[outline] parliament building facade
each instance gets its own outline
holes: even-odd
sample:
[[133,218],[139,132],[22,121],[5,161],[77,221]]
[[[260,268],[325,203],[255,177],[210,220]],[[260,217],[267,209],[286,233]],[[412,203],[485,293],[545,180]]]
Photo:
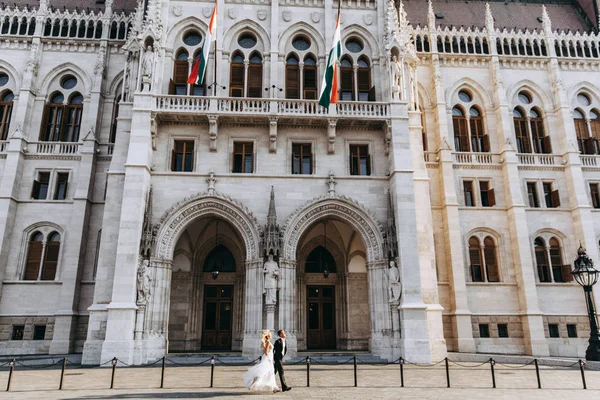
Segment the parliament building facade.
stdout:
[[480,2],[405,0],[342,0],[338,102],[325,109],[317,103],[335,27],[338,0],[218,0],[217,22],[204,83],[192,86],[186,82],[205,38],[214,1],[42,0],[28,4],[20,0],[0,10],[0,355],[82,353],[82,363],[96,365],[116,357],[128,364],[151,363],[168,353],[238,351],[249,358],[259,354],[260,330],[285,328],[291,353],[315,350],[367,351],[387,360],[438,361],[451,352],[583,357],[590,331],[583,291],[570,274],[580,245],[600,264],[600,41],[596,0]]

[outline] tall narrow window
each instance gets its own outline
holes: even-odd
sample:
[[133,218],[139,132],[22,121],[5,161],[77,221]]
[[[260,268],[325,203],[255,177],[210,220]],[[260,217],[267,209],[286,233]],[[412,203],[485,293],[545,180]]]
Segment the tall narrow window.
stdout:
[[52,232],[48,237],[44,254],[44,260],[42,268],[41,280],[54,280],[56,275],[60,245],[60,235],[56,232]]
[[543,184],[544,196],[546,207],[551,208],[556,208],[560,206],[560,199],[559,195],[558,190],[553,190],[552,183],[548,182],[544,182]]
[[65,172],[58,172],[56,178],[56,184],[54,190],[55,190],[54,195],[54,200],[65,200],[67,195],[68,179],[69,173]]
[[56,93],[51,96],[49,104],[47,104],[45,108],[41,132],[40,133],[40,141],[58,141],[60,137],[64,108],[64,96],[60,93]]
[[600,185],[597,183],[591,183],[590,186],[590,192],[592,201],[592,205],[595,209],[599,209],[600,207],[600,192],[599,187]]
[[300,87],[300,79],[299,62],[298,58],[294,55],[289,55],[286,60],[285,75],[285,97],[288,99],[299,99]]
[[590,119],[591,135],[590,139],[592,143],[591,147],[595,150],[594,154],[600,155],[600,112],[595,110],[591,110],[590,113]]
[[494,189],[490,187],[490,181],[479,181],[480,191],[481,206],[486,207],[490,207],[495,206],[495,194]]
[[28,248],[27,257],[25,265],[25,270],[23,278],[25,280],[38,280],[39,274],[42,259],[43,245],[43,234],[39,232],[34,232],[31,236],[28,244]]
[[476,237],[471,237],[469,240],[469,253],[471,274],[471,278],[473,282],[484,282],[484,275],[482,262],[480,242]]
[[262,83],[263,67],[262,60],[261,56],[257,53],[253,53],[250,57],[248,69],[248,92],[247,97],[259,98],[262,97],[263,90]]
[[552,150],[549,136],[545,135],[543,124],[543,120],[539,111],[533,108],[530,112],[530,125],[532,134],[532,138],[534,146],[534,151],[537,153],[548,154],[552,153]]
[[235,53],[232,58],[231,62],[230,71],[230,97],[244,97],[245,72],[244,61],[244,57],[239,53]]
[[11,115],[12,113],[14,95],[11,91],[7,91],[0,95],[0,140],[7,140],[10,126]]
[[467,120],[462,109],[458,107],[454,107],[452,110],[452,117],[453,125],[454,139],[455,151],[464,152],[470,151],[469,145],[468,136]]
[[[205,96],[207,93],[207,81],[206,74],[202,82],[198,85],[194,84],[190,85],[190,94],[194,96]],[[194,56],[194,60],[197,60],[200,55],[200,50],[202,49],[198,49],[195,54]]]
[[350,163],[351,175],[370,175],[370,156],[368,150],[368,145],[350,145]]
[[489,136],[485,134],[483,127],[483,119],[479,110],[475,107],[471,107],[469,111],[470,116],[469,121],[470,126],[471,144],[471,148],[473,152],[490,152]]
[[173,76],[172,80],[170,84],[170,94],[177,95],[187,95],[187,81],[189,73],[189,64],[188,60],[189,54],[187,50],[182,49],[177,52],[173,67]]
[[585,154],[595,154],[593,153],[588,153],[587,143],[588,143],[587,139],[589,138],[588,134],[587,123],[584,116],[581,111],[577,109],[573,111],[576,134],[578,146],[580,153]]
[[538,277],[540,282],[552,282],[548,257],[546,250],[545,243],[543,239],[538,237],[534,240],[536,262],[538,273]]
[[304,60],[303,77],[303,98],[308,100],[312,100],[317,99],[317,77],[316,62],[312,55],[307,55]]
[[233,167],[232,173],[253,173],[254,162],[253,147],[253,142],[234,142]]
[[354,73],[352,64],[351,60],[347,57],[341,59],[340,66],[340,70],[341,92],[340,100],[345,101],[349,101],[354,100]]
[[539,201],[537,193],[536,184],[535,182],[527,182],[527,191],[528,197],[529,207],[536,208],[540,207]]
[[488,282],[499,282],[499,275],[498,268],[497,255],[495,243],[493,239],[489,236],[484,239],[484,257],[486,274]]
[[313,168],[313,157],[312,153],[311,144],[304,143],[302,144],[298,143],[294,143],[292,146],[292,174],[312,174]]
[[424,152],[427,151],[428,146],[427,145],[427,138],[425,124],[425,115],[423,110],[421,109],[420,108],[421,116],[421,131],[423,150]]
[[115,100],[115,102],[113,108],[113,112],[111,126],[110,130],[109,143],[115,143],[116,137],[117,126],[117,122],[119,114],[119,107],[121,99],[121,95],[118,95]]
[[371,84],[371,70],[369,62],[365,57],[360,57],[357,63],[358,65],[357,73],[358,99],[360,101],[374,101],[375,99],[374,88]]
[[464,180],[466,181],[463,181],[463,187],[465,206],[471,207],[475,207],[475,203],[473,191],[473,181],[468,180]]
[[32,196],[31,194],[32,199],[40,200],[44,200],[47,198],[50,179],[50,172],[38,172],[36,181],[35,179],[33,185]]
[[174,143],[174,149],[172,150],[171,169],[173,171],[178,171],[189,172],[193,171],[194,149],[194,141],[182,141],[176,140]]
[[532,153],[531,144],[529,136],[529,130],[527,120],[524,115],[523,111],[519,108],[515,108],[513,112],[513,118],[516,136],[517,145],[517,149],[519,153]]

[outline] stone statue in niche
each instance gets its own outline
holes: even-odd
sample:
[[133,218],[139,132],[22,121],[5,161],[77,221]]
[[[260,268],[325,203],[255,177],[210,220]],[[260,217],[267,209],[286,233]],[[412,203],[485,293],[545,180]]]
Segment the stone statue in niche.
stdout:
[[137,271],[137,304],[145,304],[148,302],[150,294],[150,285],[151,277],[150,279],[149,260],[143,260]]
[[395,261],[390,261],[388,271],[388,295],[390,303],[399,301],[401,296],[401,292],[402,286],[400,280],[400,273],[398,268],[396,265]]
[[402,85],[402,65],[394,54],[391,61],[391,77],[392,95],[392,99],[396,100],[400,100],[400,93]]
[[143,55],[142,60],[142,76],[145,77],[152,77],[153,70],[154,64],[154,53],[152,49],[152,46],[148,45]]
[[277,262],[273,260],[273,254],[268,254],[268,260],[264,264],[263,272],[264,274],[264,284],[265,304],[270,305],[276,304],[276,293],[278,288],[279,276],[279,268]]

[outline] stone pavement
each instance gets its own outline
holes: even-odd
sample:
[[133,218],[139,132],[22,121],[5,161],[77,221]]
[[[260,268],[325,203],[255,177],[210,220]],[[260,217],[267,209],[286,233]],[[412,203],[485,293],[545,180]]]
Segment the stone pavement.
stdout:
[[[551,367],[539,367],[543,390],[538,390],[534,366],[495,365],[497,389],[493,389],[489,363],[478,366],[474,363],[450,364],[451,388],[446,388],[445,370],[443,363],[433,367],[406,365],[404,369],[405,387],[401,389],[399,365],[358,365],[358,387],[354,388],[353,365],[312,365],[310,373],[311,387],[306,387],[306,365],[287,366],[286,371],[288,383],[294,387],[291,392],[275,394],[267,393],[251,393],[241,385],[242,377],[247,368],[236,366],[219,366],[215,368],[214,387],[210,389],[210,367],[168,367],[165,376],[165,389],[159,389],[161,369],[156,367],[134,368],[116,368],[115,389],[109,389],[112,368],[68,368],[65,376],[64,390],[57,391],[61,370],[31,370],[20,368],[15,371],[10,392],[0,392],[0,399],[125,399],[204,399],[208,398],[223,399],[346,399],[350,400],[385,399],[481,399],[487,397],[498,399],[600,399],[600,371],[586,371],[587,390],[582,390],[582,380],[579,368]],[[0,374],[0,390],[4,390],[9,373],[4,368]]]

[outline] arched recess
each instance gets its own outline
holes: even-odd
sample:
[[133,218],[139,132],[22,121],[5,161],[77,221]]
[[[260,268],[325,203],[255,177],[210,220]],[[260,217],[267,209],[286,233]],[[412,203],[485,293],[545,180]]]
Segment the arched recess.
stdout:
[[319,31],[312,26],[305,22],[301,21],[290,26],[282,32],[279,39],[278,48],[280,54],[286,54],[292,50],[291,42],[294,37],[298,35],[305,35],[314,41],[317,48],[317,56],[325,53],[325,44],[324,39]]
[[320,219],[327,218],[337,218],[347,223],[359,232],[366,248],[367,256],[367,262],[374,262],[383,260],[383,245],[382,228],[375,218],[366,208],[355,201],[345,196],[337,196],[333,197],[321,197],[314,199],[294,212],[288,219],[284,229],[283,243],[285,247],[283,253],[285,260],[296,260],[296,252],[298,243],[304,231]]
[[542,108],[545,114],[552,113],[554,108],[554,103],[551,97],[549,97],[545,90],[533,81],[529,80],[523,80],[514,84],[507,92],[507,98],[509,102],[512,106],[519,104],[515,99],[519,92],[523,90],[531,92],[534,97],[534,102],[536,97],[540,99]]
[[588,81],[579,82],[570,88],[568,92],[568,98],[571,99],[571,103],[576,101],[576,97],[580,92],[584,92],[594,98],[598,101],[600,101],[600,88],[592,83]]
[[259,259],[260,229],[256,218],[247,208],[237,201],[227,196],[216,193],[214,195],[202,194],[184,200],[174,205],[162,218],[157,235],[155,254],[156,258],[167,260],[172,259],[175,246],[180,236],[191,222],[204,216],[212,215],[222,218],[236,228],[244,242],[245,248],[245,257],[246,261]]
[[269,35],[261,25],[249,19],[243,19],[232,26],[224,33],[223,42],[223,49],[235,49],[239,47],[236,41],[239,34],[243,32],[250,32],[256,35],[257,41],[256,49],[262,49],[265,53],[269,51],[271,45]]
[[169,52],[173,52],[174,48],[175,48],[174,43],[179,36],[183,33],[189,29],[197,29],[201,33],[203,38],[205,37],[208,27],[205,22],[193,16],[190,16],[179,21],[172,26],[169,30],[166,41],[167,48]]
[[82,94],[86,96],[90,94],[92,86],[92,81],[89,75],[83,69],[72,63],[68,62],[59,65],[55,67],[46,74],[44,79],[40,87],[40,96],[46,97],[49,93],[48,93],[50,85],[53,83],[58,76],[68,73],[70,73],[81,79],[83,84],[84,89]]
[[4,70],[9,77],[9,84],[5,87],[14,88],[13,93],[15,93],[15,97],[18,93],[18,90],[21,86],[21,76],[19,73],[12,65],[5,61],[0,59],[0,70]]
[[[478,97],[483,100],[483,106],[487,109],[495,107],[489,95],[489,94],[483,86],[474,80],[469,78],[464,78],[455,82],[445,91],[445,97],[449,102],[457,92],[461,89],[466,88],[473,92],[475,100]],[[449,107],[453,107],[451,103],[448,103]]]
[[[341,32],[342,42],[342,46],[344,46],[346,39],[354,36],[358,37],[363,40],[365,46],[361,54],[365,54],[368,55],[372,62],[380,58],[382,52],[378,41],[369,30],[365,29],[362,25],[354,24],[342,28]],[[344,54],[345,50],[342,51]]]

